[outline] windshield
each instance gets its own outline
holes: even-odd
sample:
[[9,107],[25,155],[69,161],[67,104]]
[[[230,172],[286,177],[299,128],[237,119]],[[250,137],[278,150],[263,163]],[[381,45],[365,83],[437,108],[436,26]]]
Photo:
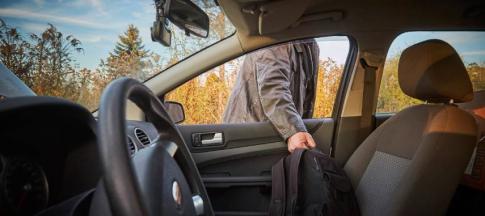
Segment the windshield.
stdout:
[[234,33],[235,29],[214,1],[199,0],[193,1],[208,14],[210,19],[210,32],[208,38],[187,37],[183,31],[171,25],[172,35],[172,47],[165,47],[151,40],[150,28],[155,20],[155,8],[153,0],[91,0],[87,1],[79,0],[70,1],[54,0],[2,0],[0,4],[0,57],[3,64],[8,68],[38,95],[62,97],[78,103],[91,110],[96,109],[103,89],[110,81],[123,76],[131,77],[143,81],[196,52]]

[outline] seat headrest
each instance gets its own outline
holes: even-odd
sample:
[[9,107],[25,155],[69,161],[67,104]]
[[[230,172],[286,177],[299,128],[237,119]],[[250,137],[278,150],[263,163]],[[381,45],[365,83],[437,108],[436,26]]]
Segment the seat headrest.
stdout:
[[473,90],[471,81],[464,65],[456,51],[447,43],[441,40],[428,40],[414,45],[404,50],[400,58],[398,69],[399,84],[404,93],[414,98],[434,103],[448,103],[451,99],[455,102],[465,102],[473,100]]

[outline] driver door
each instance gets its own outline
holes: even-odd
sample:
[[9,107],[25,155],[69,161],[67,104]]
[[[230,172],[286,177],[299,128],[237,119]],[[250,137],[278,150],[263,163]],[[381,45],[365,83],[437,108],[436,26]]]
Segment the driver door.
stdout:
[[[223,115],[227,102],[237,78],[238,73],[245,73],[239,68],[245,57],[241,56],[202,74],[164,95],[164,100],[178,102],[184,107],[185,121],[178,126],[190,150],[197,165],[210,197],[216,215],[266,215],[270,203],[271,193],[271,167],[280,159],[288,154],[287,146],[270,122],[260,122],[229,124],[222,123]],[[336,114],[335,110],[337,98],[341,97],[340,85],[349,49],[349,41],[347,37],[325,37],[316,39],[320,49],[319,66],[315,104],[312,118],[304,119],[305,126],[312,135],[317,144],[317,148],[326,153],[330,153],[334,132]]]

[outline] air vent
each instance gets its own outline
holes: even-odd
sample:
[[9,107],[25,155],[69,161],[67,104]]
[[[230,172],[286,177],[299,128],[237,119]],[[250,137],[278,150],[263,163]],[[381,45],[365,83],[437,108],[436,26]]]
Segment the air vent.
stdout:
[[139,142],[143,144],[143,145],[147,145],[151,143],[151,141],[147,134],[146,133],[146,132],[139,128],[136,128],[134,131],[137,138]]
[[133,155],[135,152],[136,154],[137,148],[135,144],[131,138],[129,137],[127,137],[128,141],[128,148],[130,155]]

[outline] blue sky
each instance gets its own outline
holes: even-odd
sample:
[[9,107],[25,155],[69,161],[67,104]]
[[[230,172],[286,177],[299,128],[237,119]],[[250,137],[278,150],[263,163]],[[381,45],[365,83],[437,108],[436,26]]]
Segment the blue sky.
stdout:
[[[83,43],[84,53],[74,55],[80,66],[94,69],[99,63],[100,59],[104,59],[114,47],[119,35],[123,33],[129,24],[133,24],[139,28],[141,37],[146,48],[160,54],[165,52],[166,48],[159,44],[151,41],[150,36],[150,28],[154,19],[153,0],[1,0],[0,5],[0,16],[8,25],[17,27],[24,33],[40,33],[47,27],[47,23],[53,23],[62,33],[75,35]],[[432,33],[426,32],[411,32],[399,36],[390,48],[389,55],[396,55],[405,48],[413,44],[426,39],[439,38],[451,43],[464,59],[466,63],[475,62],[485,62],[485,32],[471,32],[467,33],[459,32]],[[339,63],[344,63],[347,55],[349,44],[344,37],[331,37],[318,40],[321,49],[321,57],[331,57]]]
[[348,53],[349,49],[349,45],[350,45],[348,40],[347,37],[343,36],[336,36],[332,37],[327,37],[317,38],[316,40],[319,46],[320,50],[320,56],[321,60],[322,58],[326,59],[327,57],[332,59],[336,61],[336,62],[340,64],[344,64],[346,60]]
[[65,34],[71,34],[83,42],[84,54],[74,55],[79,64],[92,69],[98,65],[100,59],[105,58],[114,47],[119,35],[124,32],[129,24],[133,24],[139,27],[140,33],[145,47],[158,53],[163,52],[164,48],[160,44],[152,42],[150,38],[150,28],[154,20],[154,13],[153,0],[5,0],[0,1],[0,18],[4,20],[8,25],[17,27],[24,33],[40,33],[47,27],[47,23],[51,23],[56,26],[59,30]]
[[[115,45],[119,35],[123,33],[129,24],[133,24],[139,28],[141,37],[146,48],[160,54],[164,52],[165,48],[158,43],[152,42],[150,36],[150,28],[154,19],[154,15],[153,0],[9,0],[0,2],[0,18],[4,20],[8,25],[19,28],[24,34],[29,33],[34,33],[39,34],[47,27],[47,23],[51,23],[57,27],[60,31],[66,34],[71,34],[83,42],[84,53],[75,54],[75,58],[81,67],[85,67],[93,69],[99,64],[100,59],[106,58]],[[344,63],[346,58],[349,44],[345,37],[329,37],[329,38],[318,40],[321,47],[321,57],[330,57],[334,59],[339,63]]]
[[474,62],[477,63],[485,63],[485,32],[456,32],[410,32],[404,33],[398,36],[393,42],[388,53],[388,57],[393,56],[402,52],[406,48],[412,45],[425,40],[432,39],[440,39],[447,42],[454,47],[457,52],[463,59],[466,64]]

